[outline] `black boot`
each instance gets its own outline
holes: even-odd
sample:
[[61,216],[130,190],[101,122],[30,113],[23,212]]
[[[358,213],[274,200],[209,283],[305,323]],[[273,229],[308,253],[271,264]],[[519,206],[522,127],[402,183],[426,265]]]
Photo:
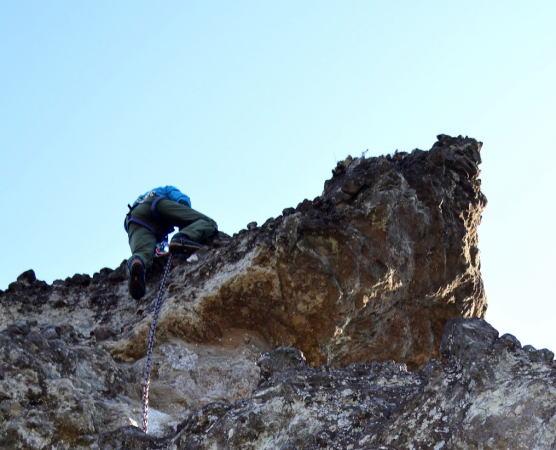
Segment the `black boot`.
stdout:
[[202,245],[190,239],[182,233],[176,233],[172,238],[169,246],[169,250],[172,254],[177,255],[182,255],[189,256],[197,250],[203,247]]
[[128,261],[129,277],[128,286],[130,295],[136,300],[138,300],[144,296],[146,288],[145,277],[145,269],[144,265],[142,261],[139,257],[133,257]]

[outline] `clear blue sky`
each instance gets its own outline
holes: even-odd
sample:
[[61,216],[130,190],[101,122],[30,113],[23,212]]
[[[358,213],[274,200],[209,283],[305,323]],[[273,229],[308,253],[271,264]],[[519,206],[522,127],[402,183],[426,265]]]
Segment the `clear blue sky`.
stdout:
[[556,149],[553,136],[556,106],[556,3],[552,1],[292,1],[93,1],[3,1],[0,19],[0,187],[2,256],[0,271],[0,290],[30,267],[45,281],[116,266],[130,253],[122,226],[127,203],[155,185],[174,184],[190,195],[194,207],[216,219],[223,231],[233,234],[254,219],[260,223],[305,199],[319,195],[337,160],[369,150],[369,156],[416,148],[429,149],[438,133],[470,135],[484,142],[482,173],[484,191],[489,200],[480,229],[483,274],[489,299],[488,319],[501,333],[512,332],[524,343],[556,350],[556,337],[552,327],[556,313],[554,284],[554,189]]

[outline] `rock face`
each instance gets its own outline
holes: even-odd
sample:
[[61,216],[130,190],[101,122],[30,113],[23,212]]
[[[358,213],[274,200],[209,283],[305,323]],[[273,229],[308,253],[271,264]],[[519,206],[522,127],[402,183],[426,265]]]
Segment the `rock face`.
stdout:
[[323,366],[312,368],[305,365],[301,353],[293,348],[283,347],[264,355],[259,361],[262,376],[258,387],[250,398],[231,403],[213,403],[189,415],[179,426],[176,434],[165,440],[152,438],[125,428],[101,436],[99,442],[104,449],[129,448],[208,449],[216,448],[269,449],[387,449],[432,448],[549,449],[556,447],[556,395],[554,354],[546,350],[538,351],[521,348],[515,337],[508,335],[498,338],[498,332],[481,319],[452,319],[448,324],[441,348],[445,363],[432,359],[420,372],[407,372],[405,365],[393,362],[355,363],[341,369],[332,369]]
[[[174,262],[158,326],[150,399],[149,436],[133,426],[141,422],[140,388],[152,305],[164,260],[155,261],[144,300],[136,302],[128,296],[124,262],[117,270],[103,269],[92,276],[78,275],[49,285],[37,279],[32,271],[25,272],[0,295],[0,448],[350,448],[422,448],[501,447],[516,448],[535,441],[541,449],[554,440],[554,370],[551,353],[522,350],[514,338],[497,339],[494,330],[480,320],[457,320],[483,317],[486,309],[477,244],[477,229],[486,200],[479,189],[480,142],[441,135],[430,151],[417,150],[376,158],[348,158],[337,165],[321,196],[288,209],[259,227],[253,223],[232,238],[222,236],[188,260]],[[539,395],[533,400],[528,398],[531,389]]]

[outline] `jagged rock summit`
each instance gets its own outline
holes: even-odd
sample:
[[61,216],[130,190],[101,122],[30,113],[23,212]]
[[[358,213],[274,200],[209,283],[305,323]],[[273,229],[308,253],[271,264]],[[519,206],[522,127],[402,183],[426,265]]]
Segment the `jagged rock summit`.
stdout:
[[[554,368],[552,352],[522,348],[514,337],[497,338],[497,333],[482,320],[487,305],[480,273],[477,229],[486,200],[480,190],[479,169],[481,144],[474,139],[441,135],[429,151],[418,150],[374,158],[350,158],[338,163],[321,196],[303,202],[257,228],[255,223],[231,238],[223,236],[185,262],[174,263],[159,321],[152,385],[149,436],[132,426],[140,423],[140,390],[148,326],[163,261],[158,261],[149,278],[146,297],[137,303],[128,296],[123,262],[117,270],[103,269],[91,277],[81,274],[49,285],[37,280],[32,270],[23,274],[0,295],[2,358],[0,365],[0,448],[343,448],[457,448],[468,447],[525,448],[528,441],[544,449],[554,444]],[[535,400],[528,397],[529,388],[537,394]]]

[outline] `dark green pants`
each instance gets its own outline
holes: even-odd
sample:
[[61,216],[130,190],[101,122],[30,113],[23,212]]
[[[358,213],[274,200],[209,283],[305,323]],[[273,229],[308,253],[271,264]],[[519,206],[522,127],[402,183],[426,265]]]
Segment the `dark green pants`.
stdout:
[[[180,228],[179,232],[182,233],[190,239],[199,243],[203,243],[217,231],[217,225],[215,221],[193,209],[179,203],[166,199],[161,199],[157,205],[157,213],[169,224]],[[139,256],[147,268],[151,266],[157,240],[156,236],[147,228],[132,222],[128,226],[129,245],[133,256]],[[151,213],[151,201],[148,201],[135,207],[130,215],[139,219],[151,225],[155,228],[160,228]]]

